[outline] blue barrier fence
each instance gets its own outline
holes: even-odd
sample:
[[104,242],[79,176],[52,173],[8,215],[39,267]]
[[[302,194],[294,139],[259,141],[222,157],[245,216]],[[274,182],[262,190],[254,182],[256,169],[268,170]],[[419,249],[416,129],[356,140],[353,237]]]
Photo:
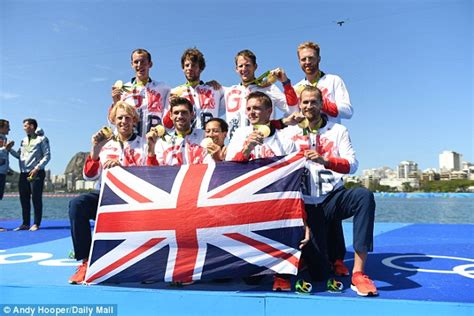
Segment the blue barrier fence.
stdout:
[[474,198],[474,193],[466,193],[438,192],[412,192],[408,193],[404,192],[374,192],[375,197],[385,197],[408,198]]

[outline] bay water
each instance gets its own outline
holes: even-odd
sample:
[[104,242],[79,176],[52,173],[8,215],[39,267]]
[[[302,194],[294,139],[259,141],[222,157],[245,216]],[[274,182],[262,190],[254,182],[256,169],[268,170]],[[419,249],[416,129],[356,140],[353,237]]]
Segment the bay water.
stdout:
[[[474,224],[474,198],[410,198],[384,197],[376,196],[376,222],[418,223],[434,223],[457,224],[465,223]],[[43,197],[43,219],[68,219],[68,204],[72,197]],[[21,207],[18,197],[5,197],[0,202],[0,219],[21,219]]]

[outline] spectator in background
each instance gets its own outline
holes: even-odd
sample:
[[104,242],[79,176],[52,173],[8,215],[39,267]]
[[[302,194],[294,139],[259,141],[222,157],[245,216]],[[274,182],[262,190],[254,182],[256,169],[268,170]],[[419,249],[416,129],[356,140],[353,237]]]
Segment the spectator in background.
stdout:
[[[42,202],[42,196],[45,176],[45,172],[44,168],[49,161],[51,156],[50,151],[50,147],[48,138],[44,134],[43,130],[39,128],[36,120],[32,118],[23,119],[23,126],[26,136],[21,142],[18,151],[10,150],[10,154],[19,160],[20,173],[19,184],[19,190],[23,222],[15,231],[22,230],[26,230],[35,231],[39,229],[41,223],[43,207]],[[34,223],[30,228],[30,218],[31,206],[30,199],[32,200],[34,209]]]
[[[7,142],[7,136],[10,130],[9,121],[4,119],[0,119],[0,200],[4,199],[3,198],[6,180],[7,173],[9,172],[9,151],[15,142]],[[0,227],[0,232],[7,230]]]

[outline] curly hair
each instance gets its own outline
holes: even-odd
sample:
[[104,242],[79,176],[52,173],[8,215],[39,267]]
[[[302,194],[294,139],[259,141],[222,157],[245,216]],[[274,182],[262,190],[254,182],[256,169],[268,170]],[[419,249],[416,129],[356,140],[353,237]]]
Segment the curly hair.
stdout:
[[184,68],[184,64],[187,58],[188,59],[194,63],[198,63],[199,67],[201,71],[205,69],[206,65],[203,53],[196,48],[195,47],[193,48],[189,48],[185,50],[181,58],[181,64],[182,68]]

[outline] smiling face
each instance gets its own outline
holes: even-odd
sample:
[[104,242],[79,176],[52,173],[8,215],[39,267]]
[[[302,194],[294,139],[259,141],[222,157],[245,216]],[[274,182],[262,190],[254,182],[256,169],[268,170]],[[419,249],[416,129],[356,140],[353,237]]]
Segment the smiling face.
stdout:
[[174,106],[173,106],[171,110],[170,116],[176,130],[177,131],[181,133],[185,133],[191,129],[191,122],[193,117],[193,113],[189,110],[188,106],[184,104],[179,104]]
[[128,138],[133,132],[134,120],[133,116],[129,113],[123,108],[117,108],[114,120],[114,125],[116,126],[118,134],[122,136],[123,137]]
[[322,107],[322,101],[321,94],[316,91],[311,91],[303,90],[300,97],[300,103],[299,105],[302,113],[310,122],[318,120],[320,116],[320,112]]
[[302,70],[306,75],[306,76],[310,76],[316,74],[319,69],[320,56],[318,55],[317,51],[311,48],[304,48],[298,51],[298,53],[299,63]]
[[215,144],[219,145],[220,146],[224,146],[226,135],[227,137],[227,132],[223,132],[221,124],[217,121],[211,121],[207,123],[206,122],[205,131],[205,136],[211,138]]
[[272,113],[272,106],[268,107],[263,101],[262,99],[258,98],[251,98],[247,100],[246,111],[247,117],[252,125],[263,124],[267,124],[270,122],[270,118]]
[[140,81],[144,82],[148,81],[149,77],[149,73],[150,69],[153,65],[153,63],[149,60],[149,56],[145,53],[135,52],[132,56],[131,67],[134,69],[136,78]]
[[253,63],[253,61],[248,57],[242,56],[238,56],[236,60],[236,72],[239,76],[242,82],[243,83],[247,83],[253,81],[255,78],[255,72],[257,68],[257,64]]

